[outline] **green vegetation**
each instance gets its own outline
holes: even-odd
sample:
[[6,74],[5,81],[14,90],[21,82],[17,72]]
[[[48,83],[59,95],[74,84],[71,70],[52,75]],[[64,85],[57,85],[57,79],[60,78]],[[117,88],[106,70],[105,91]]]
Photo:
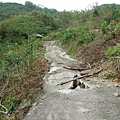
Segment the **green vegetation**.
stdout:
[[[116,64],[112,66],[110,71],[105,73],[103,77],[108,78],[119,76],[119,72],[115,69],[117,65],[117,68],[119,71],[120,44],[120,5],[112,4],[107,4],[99,6],[93,6],[93,8],[89,10],[75,11],[65,11],[59,12],[54,9],[42,8],[26,0],[25,5],[23,5],[16,3],[4,3],[0,2],[0,69],[0,100],[1,104],[5,106],[9,110],[13,104],[17,101],[21,102],[25,99],[29,100],[30,98],[34,101],[34,91],[36,92],[38,88],[42,88],[41,81],[42,83],[42,78],[45,73],[46,68],[41,64],[44,59],[45,48],[44,50],[43,45],[44,40],[59,40],[64,48],[65,48],[67,52],[78,59],[82,59],[91,64],[96,63],[102,64],[101,61],[107,61],[106,56],[109,57],[118,58],[117,62],[113,58],[112,61]],[[11,111],[15,114],[8,116],[5,114],[0,113],[0,117],[4,119],[13,119],[13,118],[17,111]],[[33,34],[40,34],[45,37],[42,39],[32,37]],[[0,111],[4,111],[5,109],[4,107],[0,107]],[[38,81],[37,76],[37,74],[41,76]],[[33,94],[31,94],[31,90],[33,90]],[[27,106],[28,108],[31,106]]]
[[109,47],[105,54],[106,56],[113,57],[117,56],[120,57],[120,44],[117,44],[117,45],[112,48],[113,47]]
[[25,12],[32,12],[34,10],[40,11],[46,13],[50,14],[54,16],[56,16],[57,12],[57,10],[53,9],[49,9],[45,7],[46,8],[41,8],[41,6],[38,6],[34,4],[29,1],[27,1],[26,0],[25,5],[20,4],[16,3],[6,3],[0,2],[0,20],[2,20],[6,19],[11,18],[16,15],[25,14],[27,13]]
[[[4,112],[8,112],[15,103],[20,104],[25,99],[31,103],[34,102],[37,95],[42,88],[42,80],[46,70],[45,66],[42,66],[42,61],[44,61],[45,63],[44,56],[45,50],[43,47],[43,40],[39,38],[36,38],[31,35],[36,34],[40,34],[44,36],[48,34],[53,30],[57,30],[60,24],[60,20],[54,16],[51,15],[57,10],[48,10],[50,9],[45,8],[43,9],[36,6],[29,2],[27,2],[25,6],[15,3],[0,3],[1,7],[1,11],[2,10],[7,13],[5,18],[3,14],[0,16],[2,21],[0,21],[0,75],[0,102],[3,106],[0,105],[0,114],[0,118],[5,119],[13,119],[16,113],[17,112],[13,110],[9,112],[15,113],[15,114],[13,114],[8,117]],[[41,76],[38,81],[37,75]],[[37,91],[38,88],[39,90],[36,94],[36,95],[33,93]],[[32,105],[26,106],[29,110],[29,108]],[[6,6],[8,8],[7,11],[5,11]],[[18,11],[16,10],[15,12],[15,9],[19,9]],[[21,108],[17,108],[17,109],[21,110]],[[33,91],[31,95],[31,90]],[[48,11],[47,10],[50,12],[46,13]],[[54,11],[53,13],[51,12]]]
[[[46,41],[48,39],[59,39],[66,47],[67,45],[69,50],[66,51],[72,50],[75,51],[77,47],[78,48],[83,48],[83,46],[92,46],[93,42],[91,41],[94,41],[94,44],[99,45],[103,43],[104,41],[104,44],[108,44],[110,43],[112,44],[107,46],[111,47],[107,49],[109,49],[114,46],[114,44],[112,40],[115,39],[116,41],[116,43],[120,41],[119,39],[120,27],[119,28],[120,22],[120,16],[119,12],[120,8],[120,5],[112,4],[104,4],[106,5],[97,6],[93,6],[93,9],[91,10],[87,10],[79,12],[77,11],[70,11],[72,12],[65,11],[58,13],[58,18],[61,19],[62,22],[60,26],[61,27],[56,33],[55,31],[51,34],[50,32],[49,37],[46,37]],[[117,53],[115,54],[119,54],[119,49],[117,46]],[[105,51],[104,51],[107,55],[109,53]],[[74,43],[74,48],[73,46]],[[95,47],[97,47],[96,45]],[[106,45],[105,47],[107,47]]]
[[[21,45],[17,44],[19,43],[14,43],[6,45],[1,45],[1,49],[0,68],[0,85],[1,83],[0,89],[0,93],[2,104],[5,105],[8,110],[9,110],[16,101],[23,101],[21,100],[26,99],[28,98],[24,95],[30,94],[31,89],[36,89],[40,87],[40,83],[39,83],[40,81],[34,79],[33,81],[32,77],[37,76],[37,74],[42,74],[40,75],[44,74],[40,72],[44,71],[41,69],[43,69],[41,63],[43,59],[44,61],[44,53],[45,51],[42,45],[42,41],[41,41],[38,39],[30,39],[28,44],[28,41],[22,41]],[[0,116],[6,118],[6,115],[0,113]],[[0,110],[1,110],[5,111],[1,106]],[[39,85],[37,88],[36,86],[36,84]],[[34,88],[35,86],[36,88]],[[21,95],[22,93],[22,97]]]
[[42,13],[44,12],[33,11],[33,12],[25,14],[26,15],[20,15],[13,17],[13,18],[2,21],[1,20],[0,27],[0,42],[5,42],[6,44],[6,40],[10,42],[17,42],[17,43],[21,41],[19,40],[17,39],[29,38],[32,34],[37,33],[44,35],[48,34],[50,31],[54,29],[54,30],[57,29],[60,22],[58,21],[59,20],[53,17],[48,14]]
[[104,78],[108,79],[109,78],[114,77],[118,74],[117,73],[114,69],[114,71],[110,71],[105,73],[104,76]]

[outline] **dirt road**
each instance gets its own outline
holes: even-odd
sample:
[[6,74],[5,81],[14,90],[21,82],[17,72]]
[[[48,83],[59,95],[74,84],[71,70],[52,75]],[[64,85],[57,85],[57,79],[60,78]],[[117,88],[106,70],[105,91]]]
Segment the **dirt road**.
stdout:
[[45,43],[45,46],[47,51],[46,55],[46,59],[48,59],[51,64],[49,73],[48,73],[44,79],[45,80],[44,89],[45,94],[41,100],[40,99],[39,103],[34,106],[31,109],[28,114],[24,119],[25,120],[120,120],[120,96],[119,98],[120,90],[120,85],[115,83],[112,83],[102,79],[93,77],[82,80],[86,86],[90,86],[88,87],[90,88],[84,89],[77,87],[76,89],[72,90],[68,89],[71,85],[71,83],[66,84],[62,86],[54,86],[57,84],[64,81],[67,81],[73,78],[74,74],[80,76],[80,73],[77,71],[68,70],[63,68],[63,66],[69,66],[75,64],[79,64],[78,60],[71,59],[62,49],[58,47],[54,41],[50,41]]

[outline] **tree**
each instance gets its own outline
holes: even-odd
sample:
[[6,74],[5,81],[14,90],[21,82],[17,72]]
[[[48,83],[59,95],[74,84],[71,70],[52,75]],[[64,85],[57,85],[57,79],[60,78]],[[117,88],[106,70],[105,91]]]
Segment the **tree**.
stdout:
[[94,13],[94,17],[95,16],[99,17],[99,14],[97,10],[95,8],[93,15]]
[[32,8],[30,9],[35,9],[37,6],[33,4],[33,3],[29,1],[25,1],[25,7]]

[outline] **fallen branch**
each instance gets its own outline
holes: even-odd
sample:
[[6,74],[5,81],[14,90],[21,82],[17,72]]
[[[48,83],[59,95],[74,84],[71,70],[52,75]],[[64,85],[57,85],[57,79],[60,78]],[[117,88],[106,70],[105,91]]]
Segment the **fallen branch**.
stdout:
[[2,105],[0,101],[0,107],[1,107],[6,111],[0,111],[0,113],[7,114],[8,113],[8,109],[3,105]]
[[91,68],[93,67],[91,66],[90,63],[87,62],[87,63],[90,69]]
[[89,74],[89,72],[81,72],[80,74],[81,76],[84,75]]
[[86,63],[88,64],[88,67],[83,67],[85,68],[81,67],[68,67],[64,66],[63,68],[65,68],[71,70],[75,70],[82,71],[90,69],[94,66],[92,65],[91,67],[90,63]]
[[79,79],[92,76],[101,72],[102,70],[101,66],[100,69],[97,71],[93,73],[85,75],[78,77],[75,78],[71,80],[64,82],[62,82],[56,85],[56,86],[65,84],[76,80]]
[[1,101],[0,103],[0,107],[1,107],[6,111],[0,111],[0,113],[6,114],[7,115],[13,112],[15,106],[19,101],[20,100],[16,100],[10,108],[11,109],[7,109],[7,107],[5,107],[5,106],[1,104]]
[[91,69],[89,68],[80,68],[72,67],[68,67],[64,66],[63,68],[65,68],[71,70],[76,70],[81,71]]

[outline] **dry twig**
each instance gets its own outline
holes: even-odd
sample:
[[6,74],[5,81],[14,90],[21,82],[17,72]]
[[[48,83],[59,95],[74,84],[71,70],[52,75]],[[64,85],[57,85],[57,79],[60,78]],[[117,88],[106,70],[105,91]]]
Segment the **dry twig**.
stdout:
[[89,65],[86,67],[68,67],[64,66],[63,68],[65,68],[71,70],[75,70],[82,71],[90,69],[94,66],[92,65],[91,67],[90,63],[86,63]]
[[79,79],[92,76],[101,72],[102,70],[101,66],[99,69],[99,70],[93,73],[81,76],[75,78],[71,80],[64,82],[62,82],[56,85],[56,86],[65,84],[76,80]]
[[0,111],[0,113],[7,114],[8,113],[8,109],[3,105],[2,105],[0,101],[0,107],[1,107],[6,111]]
[[7,115],[11,113],[12,113],[12,110],[13,112],[15,105],[20,101],[16,100],[10,108],[9,111],[6,106],[5,108],[5,106],[1,104],[1,101],[0,103],[0,107],[1,107],[6,111],[0,111],[0,113],[6,114]]
[[81,71],[91,69],[89,68],[84,68],[72,67],[68,67],[64,66],[63,68],[65,68],[71,70],[76,70]]

